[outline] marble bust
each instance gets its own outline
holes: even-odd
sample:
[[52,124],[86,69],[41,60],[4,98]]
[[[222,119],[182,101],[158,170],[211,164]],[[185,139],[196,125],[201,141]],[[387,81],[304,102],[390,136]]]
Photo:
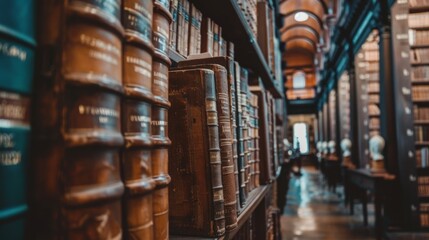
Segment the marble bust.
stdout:
[[383,151],[385,146],[385,140],[380,135],[376,135],[372,137],[371,138],[369,142],[370,154],[372,161],[371,167],[371,171],[378,172],[383,172],[385,171],[384,164],[384,157],[382,154]]
[[346,138],[342,140],[340,145],[343,152],[343,157],[347,157],[351,156],[351,149],[352,143],[350,139]]

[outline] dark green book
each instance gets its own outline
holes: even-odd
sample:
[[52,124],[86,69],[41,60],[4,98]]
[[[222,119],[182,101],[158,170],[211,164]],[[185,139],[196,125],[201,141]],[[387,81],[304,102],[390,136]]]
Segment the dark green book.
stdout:
[[15,1],[0,1],[0,233],[1,239],[23,239],[27,209],[28,209],[26,192],[27,169],[30,134],[30,101],[32,85],[35,53],[34,18],[34,0],[17,0]]

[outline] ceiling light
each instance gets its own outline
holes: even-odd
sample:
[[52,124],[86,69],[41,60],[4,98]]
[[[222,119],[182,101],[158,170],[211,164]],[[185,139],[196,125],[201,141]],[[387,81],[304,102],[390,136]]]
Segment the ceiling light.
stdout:
[[309,17],[309,15],[305,12],[297,12],[294,16],[295,21],[299,22],[303,22],[307,20]]

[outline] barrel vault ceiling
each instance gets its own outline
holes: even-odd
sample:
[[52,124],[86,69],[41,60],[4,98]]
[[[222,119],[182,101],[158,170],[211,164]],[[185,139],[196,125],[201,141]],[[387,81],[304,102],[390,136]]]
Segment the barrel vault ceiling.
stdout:
[[[316,88],[319,77],[319,72],[322,70],[324,53],[329,50],[330,31],[335,23],[336,13],[340,12],[339,8],[341,0],[282,0],[280,3],[280,13],[283,17],[283,26],[280,30],[281,40],[285,46],[283,58],[286,64],[284,71],[286,79],[285,85],[286,95],[289,101],[303,101],[314,100],[316,93]],[[297,84],[298,76],[302,79],[305,78],[305,84]],[[296,80],[294,85],[294,75]]]

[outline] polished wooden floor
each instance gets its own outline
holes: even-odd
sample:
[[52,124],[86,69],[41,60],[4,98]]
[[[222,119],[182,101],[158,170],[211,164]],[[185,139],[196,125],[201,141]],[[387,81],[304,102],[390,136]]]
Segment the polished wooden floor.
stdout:
[[287,240],[360,240],[375,239],[375,234],[373,229],[374,221],[373,206],[369,205],[369,223],[368,227],[364,227],[361,208],[360,204],[356,204],[354,217],[350,215],[347,207],[344,206],[342,193],[344,193],[341,186],[337,188],[336,193],[328,192],[320,172],[314,169],[307,168],[302,170],[303,174],[301,177],[292,177],[290,181],[286,207],[281,218],[282,239]]

